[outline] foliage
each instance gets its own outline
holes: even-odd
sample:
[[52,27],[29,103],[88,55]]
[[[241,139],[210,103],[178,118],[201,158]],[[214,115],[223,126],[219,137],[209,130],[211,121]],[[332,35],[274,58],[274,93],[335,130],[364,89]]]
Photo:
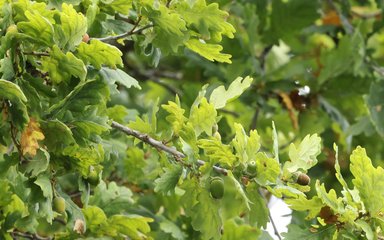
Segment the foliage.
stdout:
[[[268,233],[263,230],[270,219],[266,203],[271,195],[281,198],[294,210],[292,222],[283,237],[287,239],[382,239],[384,227],[384,171],[381,167],[384,149],[381,143],[384,134],[383,111],[383,28],[382,13],[384,6],[381,1],[317,1],[295,0],[221,1],[199,0],[79,0],[58,1],[0,0],[0,239],[269,239]],[[372,161],[366,152],[375,157]]]

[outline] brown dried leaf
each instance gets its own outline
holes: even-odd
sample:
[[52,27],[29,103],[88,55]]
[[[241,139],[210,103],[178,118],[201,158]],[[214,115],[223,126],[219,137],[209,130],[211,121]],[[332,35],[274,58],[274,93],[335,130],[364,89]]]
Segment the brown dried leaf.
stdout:
[[28,125],[21,135],[20,145],[23,155],[29,154],[31,156],[35,156],[36,152],[39,147],[38,141],[44,139],[45,137],[40,128],[38,123],[35,119],[31,118],[28,124]]

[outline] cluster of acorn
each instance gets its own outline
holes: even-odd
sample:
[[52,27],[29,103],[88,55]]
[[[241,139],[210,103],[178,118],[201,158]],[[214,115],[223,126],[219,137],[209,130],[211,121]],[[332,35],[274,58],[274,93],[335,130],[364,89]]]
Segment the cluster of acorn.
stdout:
[[[209,181],[209,189],[211,197],[215,199],[220,199],[223,197],[224,193],[224,180],[220,177],[215,176],[217,177],[211,177]],[[305,186],[309,185],[310,183],[310,177],[306,174],[301,172],[297,172],[293,174],[293,180],[300,185]],[[245,173],[248,177],[253,178],[255,177],[257,173],[257,168],[256,163],[254,160],[250,161],[249,161],[246,168]]]

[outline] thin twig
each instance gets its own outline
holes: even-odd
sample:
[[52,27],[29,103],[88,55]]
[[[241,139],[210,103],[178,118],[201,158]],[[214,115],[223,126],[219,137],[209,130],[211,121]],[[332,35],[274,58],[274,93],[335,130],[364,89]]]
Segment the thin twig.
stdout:
[[352,34],[354,32],[354,28],[348,20],[341,12],[333,1],[334,0],[328,0],[329,5],[335,10],[341,21],[341,23],[343,26],[347,34]]
[[279,240],[283,240],[282,239],[279,233],[276,225],[271,215],[270,210],[269,213],[269,218],[271,223],[274,230],[274,234],[276,235]]
[[234,116],[235,118],[239,118],[240,116],[240,114],[234,111],[229,110],[225,109],[218,109],[219,113],[220,112]]
[[257,122],[260,111],[260,107],[257,107],[257,108],[252,118],[251,125],[250,123],[250,128],[251,130],[256,129],[257,125]]
[[150,28],[154,26],[153,24],[149,24],[139,29],[132,31],[132,30],[128,32],[121,34],[113,36],[109,36],[102,38],[90,38],[92,39],[96,39],[104,42],[117,40],[123,38],[127,37],[132,35],[139,34],[146,29]]
[[23,52],[24,55],[28,55],[39,56],[50,56],[50,54],[46,52]]
[[47,237],[42,237],[36,234],[30,234],[17,231],[13,231],[11,234],[11,235],[16,236],[33,240],[50,240],[53,238]]
[[[272,217],[270,210],[268,209],[269,218],[271,223],[274,230],[274,234],[276,235],[279,240],[283,240],[282,239],[280,235],[276,225]],[[267,200],[265,196],[261,191],[260,188],[258,191],[259,193],[266,202],[267,202]]]
[[[126,134],[134,137],[139,139],[144,142],[156,148],[157,149],[164,151],[174,156],[176,160],[179,160],[185,158],[186,156],[184,153],[180,152],[174,148],[167,146],[160,141],[154,139],[149,136],[148,135],[132,129],[123,125],[113,121],[111,125],[114,128],[125,133]],[[225,169],[217,166],[213,166],[213,169],[218,172],[224,175],[228,175],[228,171]],[[197,164],[201,165],[201,166],[206,164],[206,162],[202,160],[197,160]]]

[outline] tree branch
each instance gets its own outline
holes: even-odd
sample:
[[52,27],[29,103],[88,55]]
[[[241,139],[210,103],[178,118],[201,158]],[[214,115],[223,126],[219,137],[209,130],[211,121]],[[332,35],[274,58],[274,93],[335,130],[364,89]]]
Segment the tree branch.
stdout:
[[[174,148],[167,146],[163,143],[160,141],[154,139],[149,136],[148,135],[132,129],[123,125],[113,121],[111,125],[113,129],[114,128],[126,134],[134,137],[139,139],[144,142],[156,148],[157,149],[164,151],[174,156],[176,160],[179,160],[186,157],[185,153],[180,152]],[[213,166],[213,169],[218,172],[224,175],[228,175],[228,171],[225,169],[217,166]],[[206,162],[202,160],[197,160],[197,164],[201,166],[206,164]]]
[[131,31],[125,33],[113,36],[109,36],[101,38],[90,38],[92,39],[96,39],[105,42],[112,41],[127,37],[132,35],[139,34],[146,29],[150,28],[154,26],[153,24],[149,24],[139,29],[135,30],[135,26]]
[[36,234],[30,234],[17,231],[13,231],[11,234],[13,238],[14,237],[16,236],[20,237],[33,240],[50,240],[53,238],[47,237],[42,237]]

